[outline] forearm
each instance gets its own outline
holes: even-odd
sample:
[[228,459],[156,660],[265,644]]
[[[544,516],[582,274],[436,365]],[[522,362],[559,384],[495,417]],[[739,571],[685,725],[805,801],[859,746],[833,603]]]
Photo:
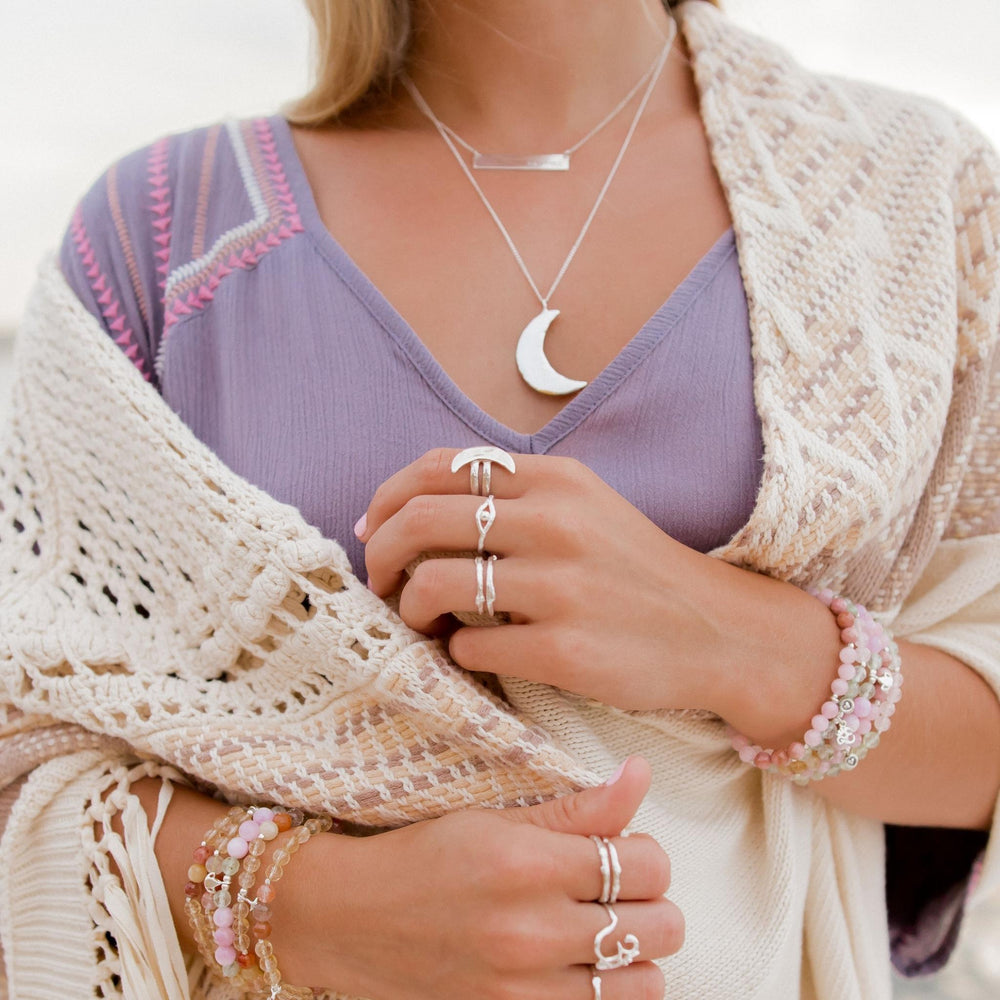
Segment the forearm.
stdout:
[[[887,734],[856,770],[811,784],[812,792],[850,811],[898,824],[987,829],[1000,791],[1000,701],[978,673],[947,654],[927,646],[900,641],[904,693]],[[726,566],[726,611],[733,633],[724,637],[733,642],[738,633],[743,656],[730,684],[712,706],[734,727],[764,747],[779,749],[802,739],[820,705],[830,697],[830,685],[835,676],[841,642],[834,618],[822,603],[795,587]]]

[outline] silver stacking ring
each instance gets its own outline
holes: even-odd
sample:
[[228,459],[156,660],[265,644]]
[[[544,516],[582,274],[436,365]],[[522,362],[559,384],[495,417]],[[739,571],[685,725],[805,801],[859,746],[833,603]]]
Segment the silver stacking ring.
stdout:
[[476,514],[476,523],[479,534],[477,547],[477,551],[481,556],[484,552],[485,541],[487,533],[495,521],[496,515],[496,510],[492,493],[477,509]]
[[590,839],[595,843],[599,853],[602,890],[597,902],[601,904],[615,904],[618,900],[620,890],[622,869],[617,851],[612,841],[608,838],[591,835]]
[[485,610],[488,615],[493,616],[496,597],[493,570],[497,557],[496,555],[483,556],[478,554],[475,558],[476,578],[477,592],[476,590],[475,606],[477,614],[482,614]]
[[487,496],[491,493],[491,480],[492,462],[496,462],[512,474],[517,470],[513,457],[507,452],[493,446],[475,446],[459,452],[454,458],[451,465],[451,470],[454,474],[466,465],[470,465],[470,491],[472,495]]
[[619,918],[610,904],[602,904],[610,919],[608,925],[598,932],[594,940],[594,952],[596,959],[594,969],[598,971],[608,971],[626,967],[634,962],[640,953],[638,938],[633,934],[628,934],[622,939],[615,942],[616,951],[615,955],[606,955],[601,948],[605,938],[612,934],[618,926]]
[[611,862],[606,839],[592,834],[590,838],[596,846],[599,853],[600,872],[602,879],[602,889],[597,902],[603,904],[611,902],[610,896],[611,892]]
[[593,996],[592,1000],[602,1000],[602,983],[601,978],[595,967],[592,967],[592,976],[591,983],[593,992]]

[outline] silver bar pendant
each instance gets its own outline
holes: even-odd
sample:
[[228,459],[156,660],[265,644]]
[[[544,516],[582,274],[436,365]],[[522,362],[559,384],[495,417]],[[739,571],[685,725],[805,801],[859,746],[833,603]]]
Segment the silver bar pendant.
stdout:
[[570,167],[570,154],[566,153],[543,154],[524,156],[482,153],[476,152],[473,157],[473,168],[479,170],[519,170],[542,171],[568,171]]

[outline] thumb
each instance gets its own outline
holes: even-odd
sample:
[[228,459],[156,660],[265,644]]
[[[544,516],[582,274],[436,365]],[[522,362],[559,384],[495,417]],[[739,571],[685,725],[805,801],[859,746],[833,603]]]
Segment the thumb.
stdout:
[[584,835],[617,836],[631,820],[650,786],[651,774],[649,764],[642,757],[631,757],[626,760],[612,784],[605,784],[553,799],[534,806],[510,810],[506,814],[508,818],[529,823],[557,832]]

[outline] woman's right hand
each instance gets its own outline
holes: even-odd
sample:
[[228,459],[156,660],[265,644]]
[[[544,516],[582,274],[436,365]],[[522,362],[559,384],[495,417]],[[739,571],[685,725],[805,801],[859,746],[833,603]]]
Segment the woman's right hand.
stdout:
[[[462,811],[363,840],[327,835],[308,845],[309,864],[288,866],[301,869],[295,891],[277,897],[286,904],[274,917],[274,947],[286,982],[321,986],[377,1000],[591,1000],[595,935],[609,923],[605,909],[595,903],[602,888],[598,850],[588,835],[617,837],[632,817],[649,787],[649,767],[641,758],[631,758],[616,782],[522,809]],[[637,935],[641,957],[628,968],[601,973],[603,1000],[661,1000],[664,990],[663,974],[651,960],[677,952],[683,942],[684,920],[677,907],[663,897],[669,882],[669,858],[652,838],[640,834],[614,840],[622,866],[618,929],[603,942],[607,954],[627,934]]]

